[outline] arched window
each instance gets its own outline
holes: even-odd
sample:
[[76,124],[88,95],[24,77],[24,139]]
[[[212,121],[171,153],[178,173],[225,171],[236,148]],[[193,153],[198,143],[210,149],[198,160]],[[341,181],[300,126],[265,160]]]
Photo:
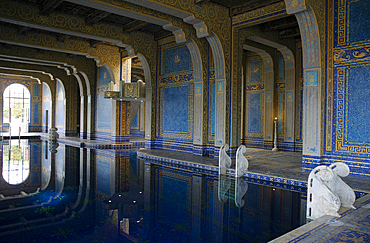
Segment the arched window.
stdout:
[[16,134],[19,132],[19,128],[21,128],[22,132],[28,132],[28,128],[30,109],[30,93],[27,87],[21,84],[12,84],[4,90],[3,99],[3,123],[9,123],[11,128],[12,134]]
[[15,140],[11,140],[11,143],[8,145],[3,145],[3,177],[6,182],[13,185],[19,184],[23,182],[28,178],[30,171],[29,150],[28,141],[26,140],[21,141]]

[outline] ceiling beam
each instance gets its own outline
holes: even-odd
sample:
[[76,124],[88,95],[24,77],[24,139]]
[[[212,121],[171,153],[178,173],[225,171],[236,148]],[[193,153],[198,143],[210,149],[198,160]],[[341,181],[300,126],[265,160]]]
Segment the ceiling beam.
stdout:
[[263,24],[262,28],[262,31],[266,31],[279,30],[292,27],[298,27],[298,23],[295,16],[292,16],[288,17],[280,19]]
[[18,30],[18,34],[20,35],[24,35],[28,33],[32,28],[24,26],[17,26],[19,27]]
[[124,32],[130,32],[141,29],[142,28],[149,25],[149,23],[143,21],[137,20],[133,20],[135,21],[132,21],[126,24],[122,27]]
[[194,3],[197,4],[201,4],[206,3],[212,1],[210,0],[194,0]]
[[296,27],[289,28],[282,30],[280,30],[279,33],[279,37],[280,39],[284,39],[289,38],[296,37],[300,36],[300,31],[298,26]]
[[156,39],[160,39],[166,37],[173,35],[172,34],[170,31],[162,30],[160,31],[156,33],[155,32],[155,37]]
[[95,40],[89,40],[90,44],[90,47],[95,48],[96,48],[96,47],[100,42],[101,44],[101,41]]
[[71,38],[71,36],[63,34],[59,34],[55,35],[57,36],[57,42],[64,42],[66,40]]
[[86,26],[87,25],[92,25],[96,23],[110,15],[111,13],[95,9],[95,10],[88,15],[85,19]]
[[249,0],[244,3],[240,5],[233,7],[230,8],[230,17],[241,14],[245,12],[251,11],[255,9],[263,7],[277,2],[279,2],[282,0],[262,0],[264,1],[258,0]]
[[42,3],[40,13],[41,15],[45,15],[50,13],[51,12],[60,5],[63,1],[64,0],[44,0]]

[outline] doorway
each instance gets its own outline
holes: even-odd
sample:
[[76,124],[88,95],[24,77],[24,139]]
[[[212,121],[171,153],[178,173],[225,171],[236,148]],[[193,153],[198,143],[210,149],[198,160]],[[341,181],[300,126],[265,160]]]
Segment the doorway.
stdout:
[[28,128],[30,115],[30,93],[27,87],[21,84],[12,84],[4,90],[3,99],[3,123],[9,123],[9,129],[10,135],[17,135],[20,133],[24,133],[28,132]]

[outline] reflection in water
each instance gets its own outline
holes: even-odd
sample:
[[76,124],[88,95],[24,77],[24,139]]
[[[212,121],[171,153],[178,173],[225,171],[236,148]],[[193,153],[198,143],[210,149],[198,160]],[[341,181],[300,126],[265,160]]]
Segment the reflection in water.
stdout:
[[248,189],[248,184],[244,179],[243,177],[236,177],[235,180],[235,205],[240,208],[244,206],[245,202],[243,199],[244,195],[247,193]]
[[231,178],[226,175],[222,174],[219,174],[218,192],[218,198],[221,203],[226,203],[228,200],[228,194],[231,184]]
[[[249,183],[243,178],[237,178],[220,175],[216,172],[194,170],[188,167],[181,168],[156,161],[137,159],[135,151],[125,150],[97,150],[73,147],[61,144],[54,151],[48,149],[48,144],[39,141],[28,144],[30,157],[30,175],[22,185],[10,185],[5,181],[0,181],[0,190],[3,194],[0,203],[0,234],[4,242],[28,242],[36,240],[40,242],[64,242],[68,241],[81,242],[265,242],[299,226],[302,219],[299,213],[305,208],[301,206],[300,192],[288,191]],[[26,194],[22,197],[15,197],[21,189]]]
[[19,140],[11,140],[9,144],[2,144],[3,158],[3,177],[5,181],[12,185],[19,184],[25,181],[28,177],[30,172],[29,153],[29,147],[27,141]]
[[246,193],[247,193],[248,189],[248,184],[243,177],[235,177],[228,175],[222,175],[220,174],[218,180],[219,178],[218,189],[218,198],[221,203],[225,203],[229,200],[235,202],[235,206],[239,208],[241,208],[244,206],[245,202],[243,198]]

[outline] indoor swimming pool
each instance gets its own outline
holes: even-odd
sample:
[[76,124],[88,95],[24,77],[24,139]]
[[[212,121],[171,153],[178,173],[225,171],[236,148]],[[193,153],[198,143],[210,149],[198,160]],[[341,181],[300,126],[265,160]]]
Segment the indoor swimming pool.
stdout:
[[305,214],[305,188],[289,186],[290,190],[283,190],[281,186],[261,185],[249,178],[236,179],[231,176],[219,176],[216,171],[169,163],[137,157],[137,149],[123,150],[93,149],[69,146],[61,143],[54,144],[41,140],[13,140],[3,142],[1,147],[0,208],[0,232],[1,242],[267,242],[306,223]]

